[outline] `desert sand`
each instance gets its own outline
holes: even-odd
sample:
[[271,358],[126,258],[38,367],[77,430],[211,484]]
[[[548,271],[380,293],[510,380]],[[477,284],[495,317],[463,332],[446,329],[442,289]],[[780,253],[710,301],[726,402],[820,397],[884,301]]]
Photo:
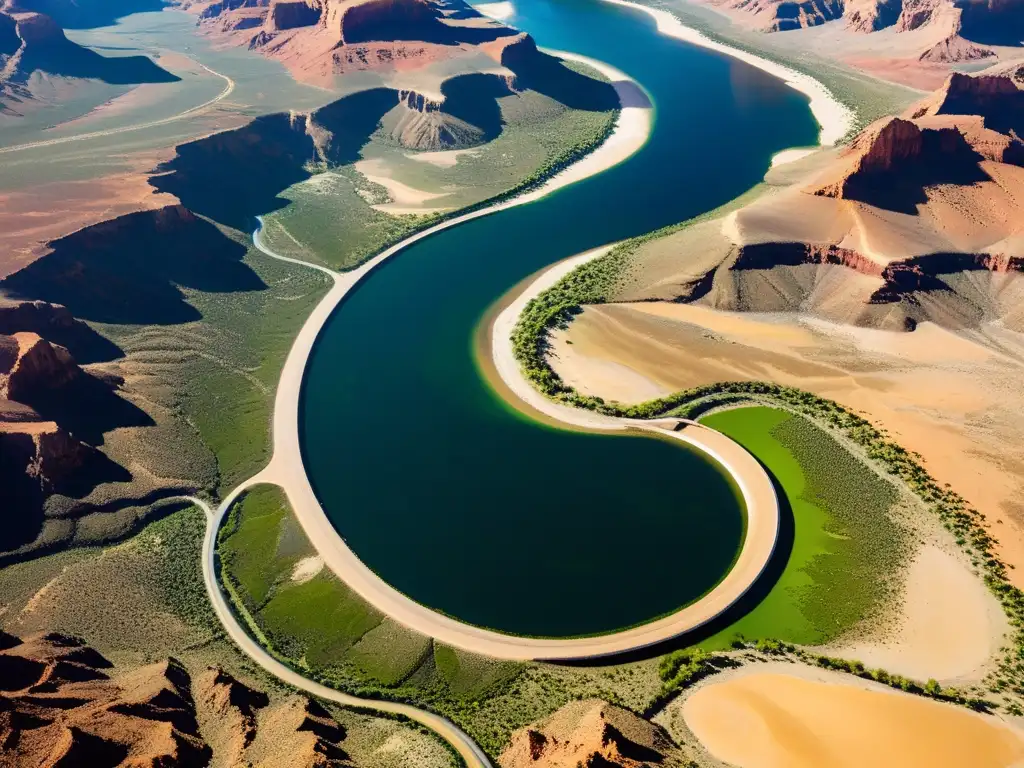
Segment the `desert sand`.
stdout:
[[385,188],[392,202],[373,205],[374,209],[395,215],[408,214],[424,214],[446,210],[443,206],[424,205],[435,199],[446,197],[448,193],[434,193],[414,188],[395,179],[389,175],[386,163],[379,159],[364,159],[355,163],[354,168],[370,182]]
[[49,251],[47,243],[100,221],[141,210],[160,208],[178,202],[172,195],[156,192],[146,179],[145,170],[161,158],[157,152],[127,158],[131,169],[127,172],[83,181],[68,181],[44,183],[0,193],[0,279],[11,275]]
[[987,663],[999,650],[1009,625],[998,603],[966,562],[940,547],[930,544],[921,548],[908,568],[902,601],[891,621],[888,636],[880,642],[862,642],[836,650],[838,656],[858,659],[873,668],[881,668],[919,680],[935,679],[943,681],[979,680]]
[[686,724],[715,758],[742,768],[860,768],[864,766],[929,766],[933,768],[1007,768],[1024,762],[1024,740],[1018,731],[999,721],[950,705],[868,684],[845,676],[810,671],[801,677],[789,672],[794,666],[781,664],[743,670],[741,674],[715,679],[692,694],[682,706]]
[[795,148],[784,150],[773,155],[770,168],[774,168],[801,160],[815,152],[817,148]]
[[406,153],[404,156],[408,159],[433,165],[437,167],[446,168],[454,167],[457,163],[459,158],[463,156],[473,156],[479,153],[477,149],[471,148],[469,149],[462,149]]
[[309,581],[322,571],[324,564],[323,559],[317,555],[313,555],[304,558],[295,564],[291,576],[291,581],[301,584]]
[[[901,445],[920,454],[929,471],[986,514],[1013,582],[1024,585],[1024,534],[1017,520],[1024,520],[1024,455],[1018,435],[1024,434],[1024,414],[1016,405],[1024,363],[1024,340],[995,323],[978,330],[955,333],[926,322],[910,333],[841,326],[791,313],[736,313],[677,303],[645,302],[586,307],[566,332],[554,335],[552,367],[568,382],[591,394],[630,403],[680,389],[725,380],[771,380],[831,398],[885,427]],[[617,375],[625,367],[630,375]]]

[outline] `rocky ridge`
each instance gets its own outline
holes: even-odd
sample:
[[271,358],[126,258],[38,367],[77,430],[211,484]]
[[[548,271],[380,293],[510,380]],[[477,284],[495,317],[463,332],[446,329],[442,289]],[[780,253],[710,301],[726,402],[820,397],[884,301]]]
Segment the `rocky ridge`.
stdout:
[[188,672],[176,659],[170,659],[138,669],[120,677],[113,677],[112,663],[76,638],[53,633],[28,638],[23,642],[7,634],[3,639],[7,648],[0,653],[0,742],[0,765],[52,767],[67,765],[152,765],[205,766],[212,754],[199,732]]
[[146,56],[105,57],[68,39],[62,27],[50,16],[25,7],[15,0],[0,0],[0,115],[18,116],[35,101],[33,75],[38,74],[51,80],[58,89],[73,88],[76,81],[86,78],[100,80],[112,84],[129,84],[177,81],[177,77],[157,65]]
[[685,764],[681,754],[664,729],[627,710],[597,699],[570,702],[541,722],[514,732],[510,744],[498,759],[501,768],[642,768],[654,765],[669,767]]
[[396,72],[417,69],[478,50],[500,63],[508,50],[524,43],[528,36],[483,17],[459,0],[214,0],[194,0],[182,5],[196,14],[201,30],[230,44],[244,46],[284,63],[298,80],[329,86],[335,76],[358,71]]
[[969,183],[983,179],[972,177],[971,167],[984,160],[1024,167],[1024,144],[1018,131],[1024,128],[1024,95],[1011,78],[1004,76],[969,76],[954,72],[942,89],[911,108],[901,117],[882,118],[862,131],[844,152],[840,162],[825,175],[831,179],[823,184],[819,181],[808,190],[817,195],[872,203],[881,193],[890,194],[894,186],[916,185],[925,186],[947,183]]
[[1012,328],[1024,327],[1020,308],[1024,292],[1019,274],[1024,264],[1024,144],[1021,140],[1024,94],[1010,77],[951,75],[943,88],[896,117],[885,118],[867,127],[840,154],[803,181],[760,199],[724,220],[723,241],[690,276],[667,275],[629,298],[691,301],[729,311],[806,312],[834,322],[907,331],[928,320],[950,328],[973,328],[995,319]]
[[931,33],[919,38],[927,41],[917,50],[916,57],[923,62],[946,64],[979,60],[996,56],[994,45],[1019,45],[1024,35],[1024,3],[1019,0],[989,0],[985,3],[966,0],[804,0],[798,3],[787,0],[707,0],[711,4],[738,15],[741,19],[758,29],[769,32],[785,31],[817,26],[829,22],[841,20],[847,29],[856,34],[868,34],[890,29],[898,35],[926,30]]
[[133,669],[120,669],[80,639],[60,633],[37,634],[22,639],[0,631],[0,768],[57,768],[61,766],[175,766],[199,768],[213,763],[221,765],[292,766],[299,768],[357,768],[342,746],[347,731],[319,704],[303,696],[289,695],[273,704],[266,694],[247,685],[216,665],[194,676],[174,657]]
[[[101,381],[84,372],[65,347],[48,341],[33,331],[16,331],[9,335],[0,333],[0,482],[8,490],[10,504],[5,511],[22,519],[5,521],[10,528],[31,527],[30,518],[38,517],[46,498],[55,494],[82,495],[98,478],[109,478],[114,467],[97,449],[78,438],[56,421],[41,414],[37,409],[48,410],[48,404],[73,392],[83,385],[118,386],[116,381]],[[48,314],[61,326],[67,319],[65,308],[39,303],[24,303],[0,308],[0,329],[28,325],[38,327],[50,324],[44,321]]]

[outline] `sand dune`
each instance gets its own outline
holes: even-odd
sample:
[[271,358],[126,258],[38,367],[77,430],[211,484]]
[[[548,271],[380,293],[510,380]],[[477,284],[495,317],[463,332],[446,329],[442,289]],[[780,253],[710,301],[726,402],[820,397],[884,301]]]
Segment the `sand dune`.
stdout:
[[924,698],[880,688],[865,688],[838,675],[823,676],[819,681],[784,673],[773,665],[771,672],[756,670],[704,686],[689,697],[683,707],[686,723],[716,759],[744,768],[862,768],[866,766],[928,766],[932,768],[1007,768],[1024,764],[1024,741],[1021,734],[998,720]]

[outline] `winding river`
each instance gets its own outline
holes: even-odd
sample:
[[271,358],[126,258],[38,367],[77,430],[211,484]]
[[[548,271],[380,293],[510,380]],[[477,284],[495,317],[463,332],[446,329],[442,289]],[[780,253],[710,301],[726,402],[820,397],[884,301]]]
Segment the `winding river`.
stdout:
[[474,357],[476,329],[494,302],[529,275],[567,256],[693,217],[735,198],[762,179],[774,152],[815,143],[818,131],[805,97],[759,70],[725,56],[656,34],[653,20],[636,11],[590,0],[519,0],[510,24],[530,32],[541,45],[598,58],[628,73],[645,87],[655,105],[654,130],[646,146],[623,164],[527,205],[505,210],[438,233],[409,247],[366,278],[339,306],[321,332],[307,367],[299,410],[303,458],[314,492],[340,535],[368,567],[412,599],[465,622],[513,634],[562,637],[602,633],[648,621],[696,600],[725,576],[743,540],[744,514],[739,495],[723,471],[701,454],[674,442],[644,436],[591,434],[553,428],[522,416],[491,390]]

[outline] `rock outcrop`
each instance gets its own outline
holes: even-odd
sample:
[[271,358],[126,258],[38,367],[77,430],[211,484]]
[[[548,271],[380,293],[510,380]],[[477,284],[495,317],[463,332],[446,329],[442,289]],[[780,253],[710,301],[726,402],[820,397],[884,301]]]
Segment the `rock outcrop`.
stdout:
[[67,348],[42,337],[34,328],[81,346],[86,353],[104,354],[108,345],[84,324],[72,318],[65,308],[36,301],[0,305],[0,484],[4,489],[3,519],[0,528],[0,550],[18,549],[34,541],[43,529],[46,500],[54,496],[81,498],[102,482],[130,480],[130,475],[91,444],[89,425],[99,414],[90,411],[108,408],[121,402],[115,392],[121,381],[109,375],[99,378],[82,369]]
[[17,353],[11,366],[5,371],[0,366],[0,397],[24,403],[31,403],[37,393],[46,390],[51,391],[59,389],[71,383],[78,377],[84,375],[66,348],[52,344],[33,332],[19,332],[3,339],[8,340],[8,350],[12,341],[17,347]]
[[732,215],[720,231],[729,244],[666,296],[653,288],[634,297],[695,301],[722,311],[807,312],[834,322],[895,330],[911,330],[925,320],[953,329],[976,328],[983,323],[998,320],[1015,329],[1021,327],[1020,299],[1024,294],[1024,279],[1011,276],[1024,270],[1024,145],[1021,141],[1022,93],[1010,76],[967,76],[955,74],[935,93],[908,109],[901,117],[887,117],[865,128],[844,151],[810,179],[756,202]]
[[214,666],[207,669],[196,681],[196,698],[219,719],[221,730],[229,734],[221,748],[222,752],[220,756],[228,764],[243,764],[242,754],[251,745],[257,734],[257,712],[269,705],[269,699],[267,695],[246,685],[219,667]]
[[213,753],[200,735],[189,675],[181,664],[172,658],[114,678],[110,662],[75,638],[58,634],[35,635],[22,642],[5,635],[7,649],[0,651],[0,741],[5,765],[36,766],[89,765],[147,765],[206,766]]
[[[1018,123],[1024,125],[1024,93],[1009,75],[987,75],[971,76],[960,73],[953,73],[939,90],[909,109],[905,114],[911,119],[944,115],[968,116],[975,115],[987,120],[1001,122],[1016,117]],[[1019,126],[1006,125],[1015,129]]]
[[68,39],[60,25],[48,15],[31,11],[11,2],[0,2],[0,110],[9,115],[18,115],[22,104],[35,99],[33,75],[40,72],[43,76],[69,80],[71,86],[76,79],[95,79],[118,85],[144,83],[173,82],[179,78],[156,65],[150,58],[142,56],[105,57]]
[[655,765],[670,767],[684,764],[678,748],[662,728],[629,711],[600,700],[588,700],[569,703],[543,721],[514,732],[509,746],[498,759],[502,768],[643,768]]
[[300,695],[284,695],[272,703],[268,694],[247,685],[219,667],[210,667],[192,677],[184,664],[173,658],[135,668],[119,668],[78,638],[59,633],[37,634],[22,639],[0,631],[0,766],[13,768],[73,766],[110,766],[198,768],[209,765],[247,765],[262,768],[357,768],[342,745],[347,733],[322,706]]
[[748,15],[753,23],[758,29],[769,32],[785,31],[816,26],[842,17],[844,9],[843,0],[711,0],[717,5]]
[[844,15],[847,28],[857,32],[868,33],[877,31],[894,25],[901,14],[903,3],[899,0],[849,0],[845,4]]
[[1024,95],[1011,78],[1004,76],[969,76],[953,73],[940,90],[908,110],[903,117],[883,118],[862,131],[845,151],[842,158],[809,190],[818,195],[855,200],[896,210],[910,210],[927,199],[926,189],[940,184],[970,184],[990,178],[980,163],[990,161],[1020,166],[1024,164],[1024,147],[1019,132],[1024,124]]
[[[710,3],[738,14],[742,20],[763,31],[774,32],[810,27],[842,18],[847,29],[857,34],[869,34],[888,29],[906,38],[906,44],[896,43],[889,52],[881,48],[873,50],[865,57],[858,53],[850,60],[871,70],[870,61],[875,60],[874,67],[894,77],[903,77],[912,85],[913,75],[921,70],[916,61],[945,66],[996,57],[992,45],[1019,46],[1024,38],[1024,0],[847,0],[803,2],[784,0],[705,0]],[[886,68],[896,60],[903,61],[909,72]]]
[[355,768],[355,764],[343,745],[347,731],[320,705],[313,700],[301,697],[294,697],[268,710],[260,725],[266,745],[257,745],[259,756],[254,761],[255,768],[275,768],[286,763],[297,768]]
[[83,474],[105,461],[97,450],[74,437],[54,421],[39,414],[33,404],[48,401],[87,376],[75,362],[66,348],[50,343],[33,332],[18,332],[11,336],[0,335],[0,442],[4,447],[4,458],[0,472],[0,479],[7,487],[21,490],[9,497],[8,513],[30,515],[45,497],[54,493],[70,492],[84,480]]
[[832,180],[813,188],[813,194],[844,199],[851,199],[876,204],[892,195],[894,181],[901,186],[927,183],[923,180],[932,177],[938,183],[947,165],[969,163],[974,153],[956,127],[923,128],[911,121],[898,118],[883,118],[866,129],[853,141],[839,165],[831,171]]
[[354,71],[391,71],[417,69],[478,49],[500,62],[504,49],[527,36],[483,17],[459,0],[233,0],[201,1],[187,4],[198,16],[200,27],[212,35],[282,61],[298,80],[329,86],[335,76]]

